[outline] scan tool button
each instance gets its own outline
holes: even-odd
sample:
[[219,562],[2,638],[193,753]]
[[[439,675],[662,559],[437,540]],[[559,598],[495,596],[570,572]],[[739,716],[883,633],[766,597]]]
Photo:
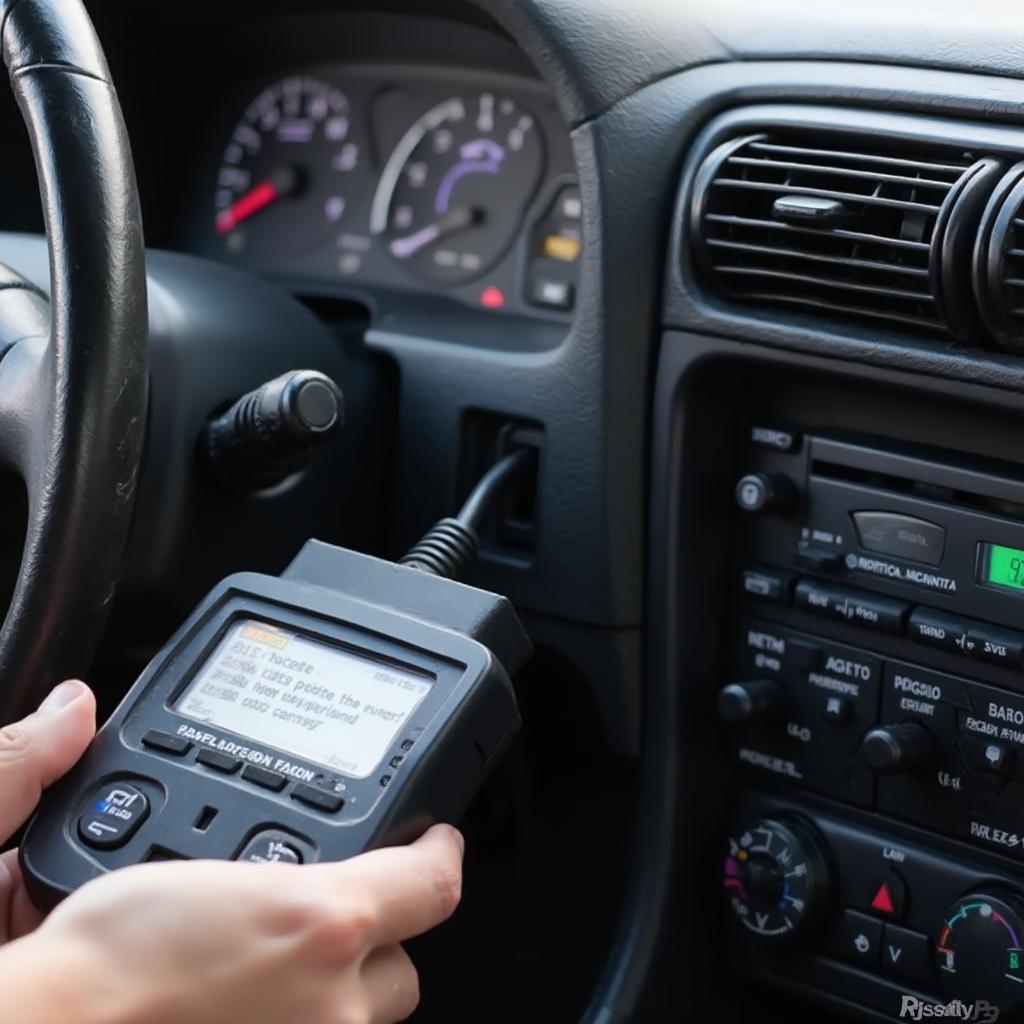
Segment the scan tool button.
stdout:
[[149,804],[145,795],[135,787],[121,782],[109,783],[95,791],[78,820],[78,834],[84,843],[98,849],[113,849],[121,846],[131,838],[149,814]]
[[218,750],[203,747],[196,755],[197,763],[227,774],[232,774],[238,770],[241,764],[239,760]]
[[293,837],[278,830],[265,830],[252,837],[235,859],[239,861],[257,863],[270,863],[303,864],[303,855]]
[[161,752],[179,756],[183,755],[191,749],[192,743],[188,740],[176,735],[157,730],[151,729],[142,736],[142,744],[147,747]]
[[269,790],[279,792],[285,787],[287,780],[283,774],[250,763],[242,769],[241,776],[244,779]]
[[314,786],[303,783],[296,783],[291,792],[292,798],[317,809],[329,812],[335,812],[341,809],[345,802],[344,798],[339,794]]

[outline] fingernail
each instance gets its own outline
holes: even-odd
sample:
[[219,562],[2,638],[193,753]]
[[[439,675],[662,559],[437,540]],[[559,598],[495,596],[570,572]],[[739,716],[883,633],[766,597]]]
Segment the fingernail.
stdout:
[[80,696],[84,689],[84,684],[76,680],[68,680],[57,685],[44,700],[39,708],[39,712],[54,712],[70,704]]

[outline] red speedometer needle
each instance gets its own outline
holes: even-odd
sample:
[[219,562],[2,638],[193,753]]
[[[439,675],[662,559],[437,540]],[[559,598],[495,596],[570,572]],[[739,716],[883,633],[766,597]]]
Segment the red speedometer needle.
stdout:
[[231,205],[217,214],[215,224],[217,232],[222,235],[228,234],[244,221],[281,198],[295,193],[298,182],[298,175],[292,167],[286,167],[274,172],[264,181],[256,185]]

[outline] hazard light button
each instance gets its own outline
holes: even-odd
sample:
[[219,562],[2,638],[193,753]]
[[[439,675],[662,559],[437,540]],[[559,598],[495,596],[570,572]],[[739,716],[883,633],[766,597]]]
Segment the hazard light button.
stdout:
[[901,918],[904,912],[906,897],[906,886],[902,878],[893,871],[875,881],[870,891],[870,899],[869,906],[872,911],[887,918]]

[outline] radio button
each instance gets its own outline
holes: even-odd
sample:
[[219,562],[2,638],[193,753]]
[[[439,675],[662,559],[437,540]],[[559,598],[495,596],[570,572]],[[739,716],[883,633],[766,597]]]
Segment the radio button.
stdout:
[[750,435],[751,443],[759,447],[787,453],[795,452],[800,446],[801,438],[799,433],[784,429],[755,424],[751,426]]
[[938,648],[952,653],[971,654],[974,643],[969,636],[970,625],[966,622],[954,616],[919,606],[911,613],[909,621],[909,635],[913,642]]
[[793,578],[792,574],[781,570],[757,568],[744,571],[742,577],[742,589],[747,594],[762,600],[777,603],[787,603],[790,587]]
[[1005,745],[976,736],[963,736],[960,741],[960,747],[969,769],[1000,775],[1009,775],[1014,752]]
[[977,624],[970,629],[969,636],[972,646],[969,652],[973,657],[1000,665],[1018,672],[1024,665],[1024,634],[1010,630],[984,624]]
[[905,602],[848,588],[819,583],[813,580],[805,579],[798,582],[795,591],[795,603],[798,608],[809,613],[880,632],[901,635],[910,606]]
[[836,724],[845,725],[850,721],[853,711],[851,703],[847,698],[838,696],[827,696],[822,706],[822,714],[825,720]]
[[813,572],[826,573],[835,573],[843,566],[842,556],[839,552],[813,547],[798,547],[794,555],[794,561],[800,566]]
[[114,849],[125,844],[138,829],[149,814],[149,804],[145,794],[135,787],[124,783],[116,782],[107,784],[96,791],[78,820],[78,833],[83,842],[96,849]]
[[942,561],[947,531],[941,526],[915,517],[883,511],[861,511],[852,513],[861,546],[870,551],[939,567]]

